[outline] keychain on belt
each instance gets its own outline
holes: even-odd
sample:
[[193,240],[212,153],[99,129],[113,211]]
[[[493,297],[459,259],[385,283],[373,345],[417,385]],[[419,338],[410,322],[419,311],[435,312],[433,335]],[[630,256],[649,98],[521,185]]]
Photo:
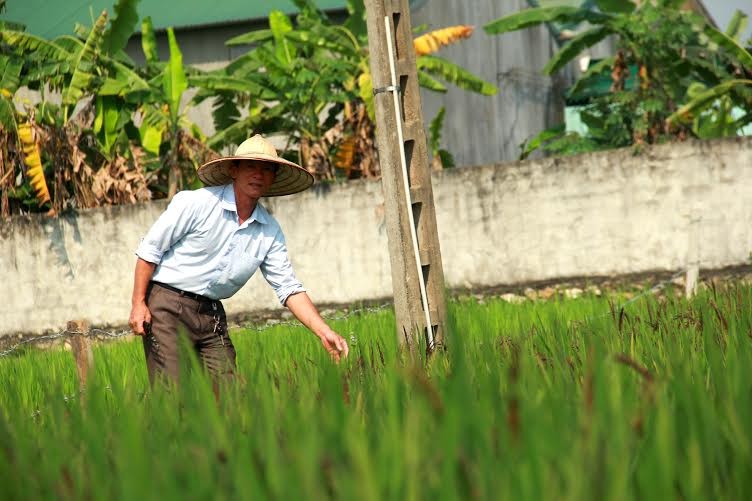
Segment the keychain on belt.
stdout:
[[224,334],[221,328],[220,327],[221,323],[221,319],[220,315],[214,315],[213,318],[215,323],[214,324],[214,328],[213,333],[218,335],[218,337],[219,337],[223,347],[225,346],[224,339]]

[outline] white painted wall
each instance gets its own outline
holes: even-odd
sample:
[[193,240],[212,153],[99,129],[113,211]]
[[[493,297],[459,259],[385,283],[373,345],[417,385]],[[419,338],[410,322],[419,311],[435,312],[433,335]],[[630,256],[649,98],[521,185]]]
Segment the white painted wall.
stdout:
[[[687,263],[691,218],[697,218],[697,237],[702,268],[717,268],[748,263],[752,244],[752,138],[664,145],[637,155],[630,149],[580,156],[446,170],[435,175],[433,181],[445,277],[448,287],[478,289],[536,281],[683,269]],[[0,306],[0,335],[62,329],[68,319],[87,318],[95,325],[126,325],[130,307],[134,252],[139,240],[166,205],[162,201],[147,204],[90,210],[57,218],[15,217],[0,224],[0,271],[5,299]],[[380,183],[360,181],[331,186],[320,185],[307,192],[266,202],[285,230],[294,266],[315,302],[344,304],[390,297],[391,283]],[[230,316],[281,307],[259,274],[225,305]]]

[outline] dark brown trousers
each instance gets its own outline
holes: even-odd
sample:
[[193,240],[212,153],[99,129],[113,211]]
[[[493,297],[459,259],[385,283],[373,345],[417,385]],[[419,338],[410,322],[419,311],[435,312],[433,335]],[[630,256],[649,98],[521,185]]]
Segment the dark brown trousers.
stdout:
[[179,335],[184,334],[187,338],[188,344],[193,347],[199,359],[214,379],[233,375],[236,361],[236,352],[227,332],[227,323],[223,304],[219,300],[199,299],[167,288],[152,281],[147,294],[147,305],[152,315],[151,330],[143,337],[143,343],[149,377],[152,384],[159,376],[166,376],[178,383],[180,369],[179,358]]

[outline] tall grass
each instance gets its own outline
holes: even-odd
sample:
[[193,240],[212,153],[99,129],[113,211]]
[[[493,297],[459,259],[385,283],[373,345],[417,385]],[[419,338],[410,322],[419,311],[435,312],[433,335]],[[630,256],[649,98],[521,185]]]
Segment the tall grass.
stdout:
[[0,498],[34,498],[139,499],[438,499],[476,498],[513,499],[749,499],[752,492],[752,288],[736,284],[722,290],[706,290],[690,302],[673,298],[644,298],[621,310],[610,300],[593,297],[513,305],[500,301],[451,303],[448,350],[414,363],[394,347],[394,318],[389,310],[333,323],[347,337],[355,336],[349,359],[338,366],[330,362],[316,340],[302,328],[280,327],[259,332],[237,331],[232,336],[238,352],[239,377],[215,400],[210,384],[193,362],[187,363],[179,388],[149,388],[140,342],[97,346],[95,373],[84,394],[79,394],[71,355],[62,351],[29,352],[0,361]]

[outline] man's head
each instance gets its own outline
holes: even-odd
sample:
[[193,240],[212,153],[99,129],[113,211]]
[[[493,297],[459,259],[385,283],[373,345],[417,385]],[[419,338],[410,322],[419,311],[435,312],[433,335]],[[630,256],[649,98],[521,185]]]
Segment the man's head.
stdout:
[[257,199],[266,194],[274,182],[278,168],[276,164],[269,162],[254,160],[236,160],[231,161],[228,167],[228,173],[238,191],[253,199]]
[[[235,155],[219,158],[206,163],[199,168],[197,174],[205,185],[212,186],[222,185],[237,181],[237,176],[245,176],[244,171],[248,166],[257,166],[254,170],[267,170],[272,176],[272,181],[265,192],[265,196],[277,196],[297,193],[310,187],[313,183],[313,176],[303,168],[296,164],[278,156],[276,150],[272,144],[258,134],[243,142],[237,149]],[[271,172],[269,165],[275,169]]]

